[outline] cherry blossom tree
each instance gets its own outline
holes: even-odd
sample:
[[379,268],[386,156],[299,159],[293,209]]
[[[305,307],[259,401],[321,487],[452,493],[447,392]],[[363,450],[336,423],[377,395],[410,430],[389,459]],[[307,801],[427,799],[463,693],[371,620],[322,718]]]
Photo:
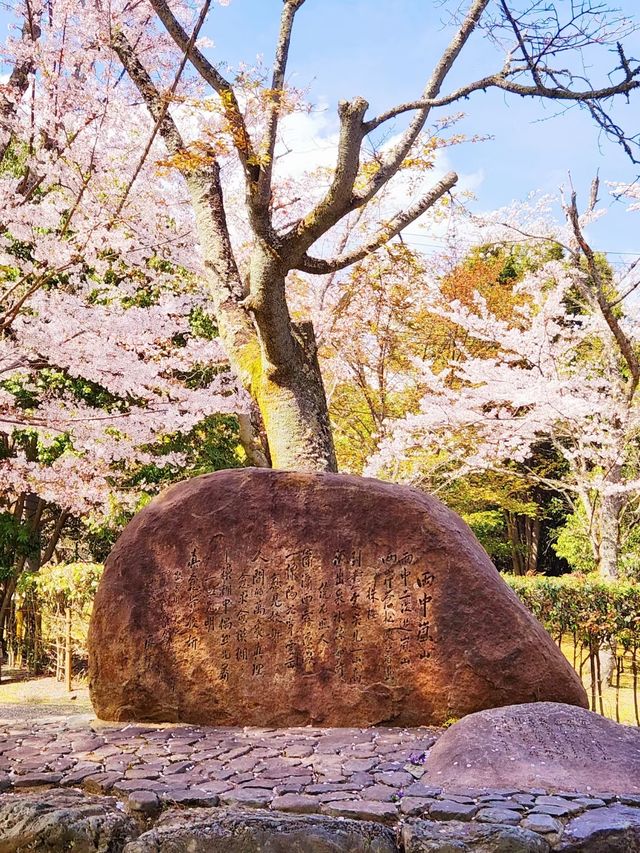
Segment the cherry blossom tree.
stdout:
[[[533,482],[561,493],[571,505],[585,512],[595,564],[604,578],[615,578],[618,573],[621,516],[631,500],[640,492],[638,445],[640,414],[638,400],[640,327],[637,306],[628,298],[640,284],[636,265],[615,274],[592,249],[584,235],[584,225],[594,210],[580,218],[574,193],[565,206],[568,233],[554,242],[564,248],[565,258],[549,261],[525,277],[515,290],[521,301],[516,315],[502,319],[479,294],[471,306],[434,297],[434,307],[466,334],[468,342],[460,357],[434,369],[433,361],[422,361],[420,381],[426,390],[417,412],[387,426],[386,436],[369,464],[369,472],[426,485],[439,465],[449,478],[482,471],[522,472]],[[551,474],[534,465],[536,447],[549,443],[562,464]],[[486,349],[479,355],[473,352],[473,344],[480,341]]]
[[[283,115],[290,109],[286,89],[287,65],[294,23],[306,0],[284,0],[271,76],[248,97],[242,80],[238,85],[209,60],[197,40],[213,0],[198,3],[195,19],[191,3],[150,0],[135,4],[100,1],[95,7],[105,13],[109,41],[152,116],[152,136],[162,137],[170,163],[181,173],[193,205],[213,312],[233,368],[259,407],[274,467],[335,470],[336,462],[313,327],[309,321],[293,321],[287,295],[287,278],[294,272],[322,276],[337,273],[384,246],[446,195],[458,182],[453,171],[430,185],[426,180],[400,212],[384,216],[377,229],[345,245],[340,241],[340,229],[364,209],[374,209],[380,194],[431,139],[426,126],[433,114],[477,93],[496,88],[510,95],[577,103],[590,110],[596,121],[633,155],[634,143],[606,113],[611,97],[628,95],[640,85],[639,70],[620,46],[628,25],[605,7],[588,0],[570,5],[533,3],[522,8],[506,0],[471,0],[454,20],[452,39],[434,66],[421,96],[371,117],[367,100],[360,97],[339,103],[340,132],[335,168],[326,188],[319,187],[305,199],[302,213],[292,216],[278,204],[276,156]],[[236,156],[244,189],[249,250],[246,264],[239,255],[229,230],[230,213],[220,168],[230,148]],[[464,70],[464,47],[474,35],[492,44],[500,57],[495,72],[453,88],[447,88],[454,69]],[[201,85],[205,103],[218,105],[219,124],[214,135],[204,126],[196,135],[184,119],[185,90]],[[618,67],[603,86],[585,79],[582,53],[596,45],[617,44]],[[380,140],[395,121],[403,128],[390,146]],[[313,253],[320,242],[339,251],[325,258]]]
[[[168,174],[158,180],[156,158],[143,161],[139,112],[113,55],[100,41],[100,19],[88,13],[79,16],[76,2],[23,0],[20,36],[6,43],[3,59],[13,69],[0,91],[0,530],[4,587],[0,608],[1,626],[22,570],[35,570],[51,558],[71,517],[106,516],[117,506],[132,510],[144,489],[139,473],[152,464],[179,473],[185,457],[173,451],[176,435],[187,436],[214,413],[244,413],[249,409],[246,394],[238,387],[208,311],[209,299],[201,284],[200,261],[192,240],[193,225],[182,185]],[[134,175],[137,192],[129,197]],[[135,493],[129,486],[137,475]]]

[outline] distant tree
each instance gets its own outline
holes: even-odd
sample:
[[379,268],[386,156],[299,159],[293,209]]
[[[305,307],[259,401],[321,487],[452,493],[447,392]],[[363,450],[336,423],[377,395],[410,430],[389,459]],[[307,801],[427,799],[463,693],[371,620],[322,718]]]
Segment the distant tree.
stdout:
[[[390,426],[369,470],[401,478],[419,479],[425,455],[441,455],[451,472],[498,471],[524,474],[531,482],[561,493],[571,507],[588,519],[588,536],[595,565],[604,578],[616,578],[619,568],[621,516],[640,489],[638,451],[640,435],[638,388],[640,376],[637,308],[627,299],[640,284],[636,266],[615,275],[587,244],[574,193],[566,207],[568,230],[565,260],[551,260],[526,276],[517,288],[523,300],[518,314],[506,321],[491,311],[479,294],[472,306],[441,299],[441,312],[476,341],[494,350],[478,354],[468,345],[462,357],[437,370],[429,361],[423,364],[422,383],[430,389],[420,402],[420,411]],[[541,468],[535,451],[545,441],[563,465],[553,462],[547,469]]]

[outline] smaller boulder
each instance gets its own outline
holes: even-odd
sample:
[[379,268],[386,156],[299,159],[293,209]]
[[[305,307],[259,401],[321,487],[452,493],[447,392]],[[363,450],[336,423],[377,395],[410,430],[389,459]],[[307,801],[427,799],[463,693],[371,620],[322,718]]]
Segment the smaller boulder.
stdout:
[[471,788],[511,787],[518,790],[539,789],[588,793],[595,787],[617,794],[633,794],[640,791],[640,730],[616,723],[586,709],[558,703],[540,702],[485,710],[467,716],[444,733],[428,755],[422,782],[437,785],[449,791]]

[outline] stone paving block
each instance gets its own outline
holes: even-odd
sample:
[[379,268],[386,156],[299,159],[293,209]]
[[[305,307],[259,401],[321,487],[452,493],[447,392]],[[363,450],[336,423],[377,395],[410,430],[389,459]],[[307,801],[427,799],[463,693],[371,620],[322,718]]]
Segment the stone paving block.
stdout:
[[337,817],[345,817],[360,820],[379,820],[385,822],[396,821],[398,814],[397,807],[391,803],[369,800],[343,800],[323,803],[321,807],[321,813]]
[[49,762],[48,766],[50,767],[51,771],[64,773],[69,771],[76,766],[75,760],[67,757],[63,757]]
[[390,802],[398,798],[397,789],[387,785],[375,784],[363,788],[360,793],[363,799],[380,801],[385,802]]
[[535,798],[533,795],[525,793],[516,793],[511,796],[514,801],[522,804],[528,807],[530,806],[532,807],[535,803]]
[[139,812],[146,815],[153,815],[160,811],[161,805],[159,797],[155,792],[147,790],[132,791],[127,798],[127,804],[132,811]]
[[417,782],[403,789],[406,796],[429,797],[437,797],[442,793],[442,789],[438,787],[430,786]]
[[451,820],[458,821],[466,821],[471,820],[478,810],[477,805],[460,803],[449,800],[436,801],[430,808],[429,814],[434,820],[443,821],[447,821]]
[[140,779],[157,780],[160,775],[160,770],[151,770],[143,766],[139,766],[128,769],[124,772],[124,779]]
[[53,772],[33,772],[24,775],[12,777],[11,781],[14,788],[24,788],[42,786],[53,786],[60,782],[62,778],[62,774]]
[[[211,780],[204,778],[196,786],[213,794],[220,794],[233,788],[233,784],[228,781]],[[175,780],[174,787],[182,787],[182,781],[179,777]]]
[[479,798],[479,804],[484,808],[494,808],[507,809],[519,812],[524,812],[528,810],[528,807],[513,799],[504,798],[503,800],[487,799]]
[[201,807],[212,807],[219,805],[219,795],[198,788],[182,789],[170,789],[160,794],[160,799],[165,803],[188,806]]
[[[589,797],[579,797],[574,800],[575,803],[579,805],[584,809],[590,809],[602,807],[606,805],[605,801],[601,799]],[[638,805],[640,805],[640,797],[639,799]]]
[[503,808],[493,807],[495,808],[483,808],[479,810],[475,816],[476,820],[483,823],[488,823],[512,825],[518,825],[522,817],[519,812],[510,810]]
[[541,804],[533,807],[530,813],[539,813],[546,814],[557,817],[566,817],[581,810],[580,806],[574,807],[564,806],[549,804],[550,805]]
[[446,799],[457,803],[466,804],[473,804],[475,801],[475,797],[467,795],[461,794],[454,794],[446,793]]
[[530,814],[521,822],[521,826],[526,829],[542,834],[559,833],[563,830],[563,823],[557,819],[545,814]]
[[379,761],[377,757],[370,758],[356,758],[350,759],[342,763],[342,768],[344,772],[348,774],[359,771],[363,771],[366,772],[374,769],[378,765]]
[[339,790],[337,791],[327,792],[313,795],[318,802],[330,802],[342,800],[354,800],[355,792],[351,790]]
[[435,801],[433,798],[404,797],[399,800],[399,810],[402,815],[409,816],[415,816],[422,815],[428,812],[430,807]]
[[566,826],[561,839],[554,849],[566,853],[636,853],[640,848],[640,810],[621,804],[614,804],[605,807],[591,810],[571,819]]
[[414,781],[414,779],[411,774],[403,771],[393,771],[391,772],[375,772],[374,777],[376,782],[382,784],[389,785],[398,788],[403,788],[412,785]]
[[319,810],[319,804],[317,798],[309,795],[302,795],[290,793],[274,797],[271,804],[271,808],[275,810],[282,811],[300,813],[317,813]]
[[268,806],[271,802],[274,796],[272,789],[250,788],[244,788],[236,787],[220,794],[220,800],[223,804],[232,805],[250,806],[260,808]]
[[308,783],[301,782],[301,776],[294,782],[290,782],[282,784],[277,784],[274,786],[274,790],[277,795],[282,795],[290,793],[303,793],[305,790],[306,784],[311,783],[311,777],[308,777]]

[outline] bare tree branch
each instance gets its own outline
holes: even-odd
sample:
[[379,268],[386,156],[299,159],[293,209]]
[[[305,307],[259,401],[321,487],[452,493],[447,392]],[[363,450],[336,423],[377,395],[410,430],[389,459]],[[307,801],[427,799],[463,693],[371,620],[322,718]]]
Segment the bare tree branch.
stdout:
[[154,141],[168,110],[171,98],[174,96],[190,55],[213,0],[205,0],[199,16],[186,48],[170,89],[165,97],[159,114],[156,119],[151,133],[144,150],[121,198],[114,213],[109,227],[111,227],[122,211],[130,192],[142,169],[151,150]]
[[404,113],[427,108],[431,109],[449,105],[465,98],[475,92],[495,88],[523,97],[542,97],[554,100],[581,102],[591,107],[597,103],[620,94],[627,94],[640,87],[640,68],[635,70],[634,77],[619,84],[597,89],[574,91],[561,87],[548,87],[544,85],[526,85],[511,79],[509,75],[521,73],[523,69],[517,68],[507,72],[503,71],[480,79],[457,89],[445,97],[430,99],[421,99],[404,103],[386,111],[365,123],[365,133],[369,134],[382,124]]
[[[196,47],[189,51],[189,59],[201,76],[220,96],[225,116],[228,122],[235,147],[246,176],[250,183],[254,183],[260,174],[251,140],[234,91],[232,86]],[[189,37],[169,7],[167,0],[149,0],[152,7],[182,53],[187,53]]]
[[423,93],[423,99],[428,105],[421,107],[397,145],[384,159],[381,167],[365,189],[358,193],[354,201],[354,207],[366,203],[395,175],[416,141],[428,118],[431,108],[428,102],[438,97],[441,88],[447,76],[489,4],[490,0],[473,0],[464,19],[436,65]]
[[297,269],[304,272],[316,274],[328,274],[336,272],[361,260],[387,243],[396,236],[405,228],[419,217],[456,184],[458,177],[455,172],[449,172],[416,204],[404,212],[399,214],[390,221],[386,228],[365,245],[332,259],[327,260],[315,258],[305,255],[297,265]]
[[276,50],[272,77],[270,97],[270,104],[267,114],[266,127],[260,147],[261,168],[256,197],[257,204],[267,211],[270,198],[274,156],[278,126],[284,91],[286,70],[295,15],[306,0],[285,0],[281,18],[279,35]]
[[184,149],[184,142],[178,129],[172,117],[166,108],[164,99],[139,59],[135,51],[122,31],[118,30],[112,34],[111,45],[140,93],[153,119],[158,123],[159,131],[170,153],[175,154]]
[[[629,370],[630,374],[626,389],[627,399],[632,399],[640,381],[640,363],[633,344],[624,331],[606,295],[605,285],[593,251],[585,238],[580,224],[577,203],[576,192],[573,190],[569,204],[565,206],[565,212],[580,251],[586,260],[589,280],[583,274],[581,278],[583,291],[587,297],[595,297],[598,306],[617,344],[621,354]],[[574,251],[574,257],[577,266],[579,258]]]
[[46,548],[41,557],[41,565],[45,565],[52,558],[65,524],[69,517],[69,512],[65,509],[61,509],[55,523],[54,529],[51,533],[49,541]]
[[321,236],[342,218],[348,211],[352,201],[354,184],[358,173],[363,131],[362,119],[368,107],[368,103],[363,98],[356,98],[351,101],[343,101],[339,103],[340,132],[336,167],[331,185],[322,201],[303,219],[298,222],[282,239],[285,251],[301,255]]

